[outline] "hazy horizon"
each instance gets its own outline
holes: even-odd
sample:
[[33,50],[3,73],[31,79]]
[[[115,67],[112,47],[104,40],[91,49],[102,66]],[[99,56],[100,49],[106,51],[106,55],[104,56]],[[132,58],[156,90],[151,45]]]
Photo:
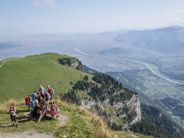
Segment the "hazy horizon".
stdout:
[[71,34],[96,33],[100,33],[109,31],[124,30],[139,30],[159,28],[175,25],[184,25],[184,1],[180,0],[176,0],[174,3],[172,0],[165,0],[161,1],[157,0],[149,0],[151,1],[143,0],[138,1],[132,0],[127,1],[117,0],[115,1],[111,0],[107,1],[103,0],[99,1],[96,0],[92,1],[87,0],[87,1],[80,0],[76,1],[72,0],[71,1],[57,0],[39,0],[21,1],[7,0],[0,2],[0,16],[1,20],[0,25],[0,37],[3,38],[11,36],[17,36],[37,34]]

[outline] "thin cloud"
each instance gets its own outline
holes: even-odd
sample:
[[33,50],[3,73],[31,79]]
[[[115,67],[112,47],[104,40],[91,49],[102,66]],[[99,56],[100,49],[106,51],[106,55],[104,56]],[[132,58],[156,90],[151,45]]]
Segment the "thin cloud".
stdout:
[[172,14],[171,13],[170,22],[171,24],[184,25],[184,10],[180,10],[176,11]]
[[45,6],[51,8],[58,8],[59,7],[57,3],[56,4],[56,0],[33,0],[32,5],[36,7],[43,6]]

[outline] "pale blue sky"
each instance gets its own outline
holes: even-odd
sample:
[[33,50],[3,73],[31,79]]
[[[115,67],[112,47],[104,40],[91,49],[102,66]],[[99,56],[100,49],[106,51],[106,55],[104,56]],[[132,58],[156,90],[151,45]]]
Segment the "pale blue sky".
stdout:
[[184,0],[0,0],[0,36],[19,35],[23,35],[43,33],[95,33],[114,30],[125,29],[142,29],[162,27],[172,25],[184,25]]

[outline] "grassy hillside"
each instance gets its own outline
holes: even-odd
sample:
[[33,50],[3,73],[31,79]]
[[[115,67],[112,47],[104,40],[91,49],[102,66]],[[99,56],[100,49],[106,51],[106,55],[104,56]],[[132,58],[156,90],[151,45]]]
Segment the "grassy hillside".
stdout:
[[[27,108],[22,100],[20,101],[10,100],[4,104],[0,104],[0,133],[19,132],[25,132],[29,129],[29,135],[33,135],[35,132],[47,134],[51,136],[60,137],[66,136],[72,138],[79,137],[83,138],[84,137],[94,138],[92,137],[99,138],[136,138],[134,137],[141,138],[154,138],[151,136],[145,136],[140,134],[127,132],[123,131],[113,131],[108,128],[106,124],[104,124],[102,119],[96,115],[93,114],[85,110],[80,109],[77,107],[73,105],[63,102],[59,101],[55,101],[59,106],[61,113],[62,117],[68,117],[65,121],[57,119],[52,119],[49,117],[44,117],[41,123],[35,123],[36,119],[31,117],[26,116]],[[9,118],[9,114],[7,113],[8,105],[13,102],[15,105],[17,109],[17,119],[19,123],[18,128],[12,127],[10,126],[11,122]]]
[[[56,95],[64,95],[68,92],[74,88],[75,84],[78,84],[78,82],[82,81],[87,77],[88,79],[87,84],[95,84],[95,89],[98,85],[103,86],[100,82],[104,82],[104,86],[103,89],[98,88],[99,91],[94,92],[94,94],[102,93],[101,100],[105,100],[107,94],[106,89],[111,93],[115,90],[121,91],[119,89],[124,87],[111,78],[111,79],[107,76],[99,77],[95,83],[94,76],[81,71],[81,63],[77,59],[70,57],[61,55],[54,53],[46,53],[39,55],[29,56],[22,58],[9,59],[1,62],[0,73],[0,94],[3,96],[0,96],[0,132],[21,132],[26,131],[30,129],[41,133],[45,133],[53,135],[57,137],[62,137],[65,135],[69,137],[136,137],[136,135],[141,138],[148,137],[144,135],[121,131],[114,131],[110,130],[100,117],[89,112],[85,110],[82,110],[75,106],[59,101],[58,102],[62,115],[66,116],[68,119],[64,125],[60,126],[61,120],[52,120],[48,117],[45,117],[41,123],[37,124],[35,119],[25,116],[26,110],[23,99],[27,96],[27,94],[31,93],[35,90],[38,90],[40,83],[46,88],[49,83],[55,90]],[[15,129],[11,127],[7,127],[7,124],[10,124],[10,120],[7,111],[9,105],[11,101],[9,102],[6,102],[13,98],[17,108],[17,116],[19,123],[19,128]],[[71,67],[72,63],[76,63],[77,61],[79,64],[79,68]],[[103,81],[100,79],[104,79]]]
[[54,88],[56,94],[63,94],[67,92],[72,86],[74,83],[81,79],[86,75],[88,75],[90,79],[92,77],[91,76],[85,73],[75,69],[71,67],[64,66],[60,64],[59,63],[59,59],[68,58],[73,58],[53,53],[46,53],[46,54],[30,56],[23,58],[12,59],[8,61],[6,61],[0,69],[0,85],[1,89],[0,90],[0,94],[4,96],[0,96],[0,101],[3,102],[11,98],[15,99],[19,99],[23,98],[28,95],[27,94],[31,93],[35,90],[38,90],[40,84],[41,84],[46,88],[49,83],[53,89]]
[[[126,127],[131,125],[135,118],[137,118],[137,122],[141,121],[140,107],[139,98],[137,94],[124,88],[123,85],[111,77],[101,73],[95,73],[92,78],[93,82],[89,81],[87,77],[85,77],[82,81],[78,81],[74,86],[68,93],[64,95],[64,99],[72,103],[74,103],[83,108],[86,108],[95,112],[102,117],[107,120],[109,127],[110,127],[114,130],[123,130],[125,126]],[[132,104],[133,101],[136,104]]]

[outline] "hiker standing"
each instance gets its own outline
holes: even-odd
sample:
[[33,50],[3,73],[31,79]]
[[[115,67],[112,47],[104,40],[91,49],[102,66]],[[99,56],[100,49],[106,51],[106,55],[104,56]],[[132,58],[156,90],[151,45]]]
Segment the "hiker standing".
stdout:
[[51,98],[50,94],[47,92],[45,92],[45,97],[46,101],[50,100]]
[[25,102],[28,107],[28,112],[30,112],[30,108],[31,100],[30,95],[29,93],[28,97],[25,98]]
[[34,110],[35,104],[35,100],[32,100],[30,106],[31,104],[31,114],[34,118]]
[[37,97],[35,99],[33,112],[33,117],[37,117],[37,112],[39,107],[39,103]]
[[30,105],[31,107],[31,113],[34,118],[34,114],[35,102],[36,97],[37,99],[37,94],[35,90],[34,93],[30,96],[32,96],[32,100]]
[[52,97],[54,93],[54,89],[49,86],[51,85],[48,85],[48,92],[50,96],[50,100],[51,100],[53,104],[53,97]]
[[37,94],[35,90],[34,93],[30,96],[32,96],[32,101],[35,101],[35,99],[37,96]]
[[10,105],[9,111],[11,120],[12,120],[13,126],[17,125],[15,126],[18,127],[18,126],[16,118],[16,108],[13,103]]
[[39,105],[43,99],[40,94],[41,93],[37,92],[37,98]]
[[45,94],[45,90],[41,84],[39,90],[39,91],[42,98],[44,98]]

